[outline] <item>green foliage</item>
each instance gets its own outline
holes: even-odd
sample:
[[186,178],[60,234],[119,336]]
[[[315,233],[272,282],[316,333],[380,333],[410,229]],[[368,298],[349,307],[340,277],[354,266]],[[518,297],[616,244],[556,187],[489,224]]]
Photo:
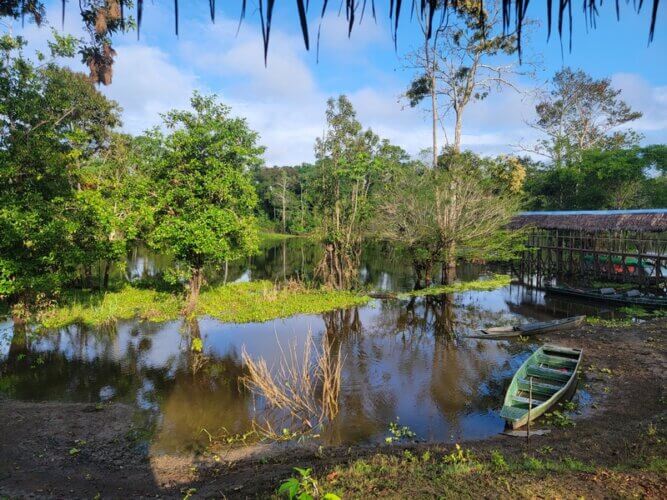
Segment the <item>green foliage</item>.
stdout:
[[[4,35],[0,47],[3,52],[0,65],[0,125],[4,131],[0,139],[0,182],[5,187],[0,194],[0,231],[3,235],[0,245],[0,296],[30,302],[38,292],[49,292],[69,283],[79,270],[106,253],[105,243],[96,240],[96,236],[107,232],[110,224],[98,195],[89,191],[85,183],[84,166],[99,153],[109,139],[112,129],[120,124],[118,106],[98,92],[84,75],[58,66],[50,61],[38,66],[22,56],[23,40]],[[55,55],[65,55],[71,51],[71,40],[62,36],[50,45]]]
[[664,164],[666,164],[667,150],[666,146],[650,146],[645,148],[636,147],[625,149],[595,149],[581,150],[575,161],[530,170],[526,187],[530,197],[531,209],[620,209],[644,207],[661,207],[664,196],[659,187],[665,184]]
[[[204,290],[194,314],[211,316],[221,321],[241,323],[262,321],[299,314],[315,314],[367,303],[369,297],[345,291],[329,291],[301,288],[279,289],[266,280],[217,286]],[[136,317],[143,320],[160,322],[178,318],[184,304],[181,296],[171,293],[125,286],[121,290],[109,292],[66,292],[60,297],[59,305],[42,310],[35,319],[45,328],[58,328],[74,323],[81,323],[92,326],[112,324],[118,320]],[[201,347],[198,342],[193,342],[192,349]]]
[[298,477],[292,477],[283,482],[278,489],[278,495],[291,499],[304,500],[310,500],[318,498],[326,500],[340,500],[340,497],[332,493],[322,493],[318,482],[312,475],[312,469],[308,468],[304,468],[294,467],[294,470],[298,473]]
[[553,411],[545,414],[545,422],[549,425],[553,427],[564,428],[571,427],[576,425],[571,419],[568,415],[558,410]]
[[407,426],[401,426],[399,423],[399,419],[397,416],[396,421],[389,423],[389,431],[392,436],[385,438],[385,442],[390,443],[407,439],[412,439],[416,437],[416,433]]
[[317,139],[315,149],[317,158],[311,186],[314,209],[320,220],[319,233],[326,252],[317,270],[318,277],[325,283],[337,289],[351,288],[356,282],[362,239],[374,214],[373,193],[392,180],[395,174],[407,165],[407,155],[403,150],[380,138],[369,129],[364,131],[348,98],[342,95],[335,99],[328,99],[326,112],[327,128],[323,137]]
[[368,303],[369,297],[346,291],[333,291],[310,289],[300,287],[292,288],[288,287],[278,288],[273,284],[267,281],[255,281],[246,283],[240,283],[214,287],[203,291],[197,311],[201,314],[211,316],[224,322],[248,322],[265,321],[280,317],[286,317],[296,314],[313,314]]
[[535,148],[536,152],[549,158],[556,167],[577,164],[581,159],[581,153],[590,150],[616,150],[637,145],[641,136],[630,130],[619,131],[614,129],[642,117],[642,113],[633,111],[626,103],[619,98],[621,91],[612,87],[610,78],[595,80],[583,71],[564,68],[556,73],[553,79],[551,92],[536,106],[537,118],[533,126],[544,133],[546,137],[538,142]]
[[135,288],[127,286],[118,291],[108,292],[65,292],[60,299],[61,305],[44,310],[38,313],[37,320],[44,328],[58,328],[75,323],[79,323],[94,326],[113,324],[118,320],[137,317],[143,320],[156,321],[164,321],[178,318],[179,311],[182,306],[182,299],[170,293]]
[[[172,111],[164,115],[165,124],[173,132],[164,139],[163,152],[151,168],[151,180],[154,186],[152,200],[155,207],[155,227],[149,239],[154,248],[173,254],[177,261],[183,264],[191,277],[198,275],[206,264],[218,264],[250,255],[256,250],[258,237],[254,215],[257,197],[248,172],[251,167],[260,164],[263,148],[257,145],[257,134],[249,129],[244,119],[231,117],[231,108],[216,102],[215,96],[205,97],[196,92],[191,99],[192,111]],[[199,279],[191,285],[191,292],[196,294],[201,283]]]

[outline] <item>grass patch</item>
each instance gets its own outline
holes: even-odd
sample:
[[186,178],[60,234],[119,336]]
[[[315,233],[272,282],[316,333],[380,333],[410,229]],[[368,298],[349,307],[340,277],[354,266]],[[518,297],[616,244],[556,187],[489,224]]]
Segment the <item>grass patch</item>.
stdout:
[[61,305],[49,308],[38,313],[37,320],[44,328],[59,328],[75,323],[80,323],[91,326],[111,324],[120,319],[129,319],[137,317],[143,320],[159,322],[176,319],[182,306],[182,299],[177,295],[171,293],[137,288],[127,286],[117,291],[101,292],[90,292],[80,291],[68,293],[60,300]]
[[[576,493],[591,495],[589,474],[595,474],[602,469],[569,457],[558,460],[548,460],[526,456],[512,460],[503,456],[499,451],[493,450],[489,456],[481,458],[457,446],[451,453],[431,451],[416,453],[404,451],[402,455],[379,454],[320,472],[316,478],[322,491],[333,491],[342,498],[471,498],[494,497],[515,498],[554,497],[571,497]],[[609,484],[608,492],[628,491],[625,477],[619,477],[618,484]],[[662,465],[658,463],[651,470],[660,473]]]
[[494,274],[491,278],[465,282],[459,282],[448,285],[440,285],[418,290],[402,293],[397,296],[400,298],[405,298],[438,295],[449,293],[456,293],[470,291],[489,291],[509,285],[512,278],[508,275],[502,275]]
[[587,316],[585,320],[587,324],[597,326],[612,328],[616,328],[632,326],[634,324],[632,318],[624,318],[606,319],[597,317],[593,317]]
[[258,322],[300,314],[315,314],[364,304],[371,300],[368,296],[346,291],[334,291],[304,288],[300,286],[279,288],[269,281],[257,281],[253,282],[240,283],[210,288],[202,292],[197,310],[197,314],[210,316],[224,322],[244,323],[249,322]]
[[[371,298],[352,292],[311,289],[296,285],[280,288],[267,281],[258,281],[215,286],[202,291],[196,314],[211,316],[221,321],[238,323],[257,322],[300,314],[313,314],[365,304]],[[182,294],[126,286],[116,291],[100,292],[80,291],[69,293],[60,298],[59,304],[39,312],[36,319],[39,324],[46,328],[58,328],[77,323],[93,326],[112,324],[118,320],[137,318],[142,320],[159,322],[177,319],[184,305]]]

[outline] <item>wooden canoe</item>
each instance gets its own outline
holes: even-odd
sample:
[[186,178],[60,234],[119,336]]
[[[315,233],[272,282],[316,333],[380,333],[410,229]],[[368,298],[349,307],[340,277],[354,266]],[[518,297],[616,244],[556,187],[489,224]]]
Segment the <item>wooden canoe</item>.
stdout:
[[641,294],[638,296],[631,293],[617,293],[614,291],[611,293],[603,293],[599,290],[586,290],[560,286],[544,286],[543,288],[547,293],[554,294],[564,295],[603,302],[618,304],[632,304],[650,308],[667,307],[667,297]]
[[[577,371],[581,363],[583,353],[582,349],[575,349],[552,345],[544,345],[537,350],[526,360],[515,374],[507,391],[500,415],[506,420],[509,427],[516,429],[541,416],[572,390],[576,387],[577,377]],[[530,398],[531,392],[531,380],[532,382],[532,399]]]
[[534,323],[516,326],[497,327],[480,330],[481,335],[470,336],[473,338],[492,339],[501,339],[522,336],[529,336],[538,334],[571,329],[581,325],[587,316],[576,316],[557,320]]

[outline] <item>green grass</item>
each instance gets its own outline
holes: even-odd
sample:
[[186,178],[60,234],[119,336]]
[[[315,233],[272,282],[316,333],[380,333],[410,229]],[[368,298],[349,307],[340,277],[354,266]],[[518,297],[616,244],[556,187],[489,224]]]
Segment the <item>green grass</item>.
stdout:
[[440,285],[418,290],[402,293],[397,296],[400,298],[404,298],[437,295],[449,293],[454,293],[470,291],[489,291],[509,285],[512,278],[508,275],[493,275],[492,278],[466,282],[458,282],[448,285]]
[[[195,315],[207,315],[225,322],[245,323],[262,321],[299,314],[315,314],[367,303],[371,298],[353,292],[310,289],[298,286],[280,289],[268,280],[216,286],[202,290]],[[37,316],[37,322],[46,328],[58,328],[77,323],[95,326],[110,324],[118,320],[136,318],[143,320],[159,322],[177,319],[184,305],[181,294],[125,286],[118,291],[69,293],[61,298],[60,304],[41,312]]]
[[[527,455],[513,459],[507,458],[495,449],[488,455],[477,457],[468,451],[458,447],[450,453],[439,451],[428,451],[417,453],[406,451],[401,455],[377,454],[367,459],[358,460],[329,469],[321,470],[315,479],[321,491],[333,491],[342,498],[420,498],[424,497],[455,498],[507,497],[520,498],[549,497],[574,497],[576,492],[591,495],[589,478],[602,470],[609,482],[604,484],[605,491],[613,497],[620,493],[643,492],[640,485],[627,481],[628,475],[615,474],[606,469],[568,457],[560,459],[545,459]],[[660,474],[664,469],[663,461],[654,461],[641,470]],[[629,474],[638,473],[636,469]]]
[[198,314],[211,316],[221,321],[238,323],[267,321],[271,319],[291,316],[297,314],[314,314],[365,304],[371,299],[367,296],[345,291],[335,291],[301,288],[303,287],[278,289],[274,284],[268,281],[257,281],[214,287],[202,292],[197,310]]
[[136,317],[143,320],[159,322],[171,320],[177,318],[182,307],[182,300],[178,295],[146,289],[137,289],[128,285],[117,291],[101,292],[79,292],[66,294],[60,301],[60,305],[48,309],[39,313],[36,320],[45,328],[58,328],[75,323],[80,323],[92,326],[109,324],[122,319],[130,319]]

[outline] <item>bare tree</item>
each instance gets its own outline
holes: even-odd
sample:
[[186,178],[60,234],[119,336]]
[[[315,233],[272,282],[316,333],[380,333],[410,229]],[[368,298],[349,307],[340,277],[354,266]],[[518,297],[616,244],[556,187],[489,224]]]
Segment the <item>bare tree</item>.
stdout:
[[425,36],[425,47],[407,56],[411,66],[420,71],[405,94],[411,106],[418,106],[425,98],[430,98],[432,114],[434,165],[437,164],[437,144],[435,139],[437,123],[445,116],[453,114],[454,122],[454,136],[451,146],[455,152],[460,152],[464,111],[471,102],[484,99],[492,92],[507,88],[520,92],[512,79],[518,75],[529,75],[534,65],[524,58],[522,67],[516,61],[501,63],[501,56],[513,54],[516,50],[516,34],[504,33],[502,27],[502,13],[498,2],[487,2],[481,14],[479,2],[462,2],[454,8],[448,10],[446,19],[429,42]]
[[620,127],[641,117],[643,113],[632,110],[629,105],[619,98],[621,90],[612,88],[610,78],[594,79],[583,71],[564,68],[554,75],[551,90],[545,94],[536,106],[537,120],[528,124],[545,136],[532,147],[520,146],[523,150],[546,157],[558,166],[581,159],[581,152],[591,148],[608,149],[637,145],[641,136],[632,130],[616,130]]
[[447,264],[442,268],[446,273],[443,281],[448,282],[454,278],[450,264],[455,262],[456,248],[484,247],[487,241],[496,236],[518,208],[517,198],[508,191],[499,193],[477,176],[472,174],[463,166],[451,166],[447,171],[430,170],[420,175],[407,175],[393,185],[390,193],[384,195],[379,207],[375,225],[376,234],[381,238],[405,245],[410,253],[420,286],[423,277],[426,287],[431,283],[433,265],[439,261]]

